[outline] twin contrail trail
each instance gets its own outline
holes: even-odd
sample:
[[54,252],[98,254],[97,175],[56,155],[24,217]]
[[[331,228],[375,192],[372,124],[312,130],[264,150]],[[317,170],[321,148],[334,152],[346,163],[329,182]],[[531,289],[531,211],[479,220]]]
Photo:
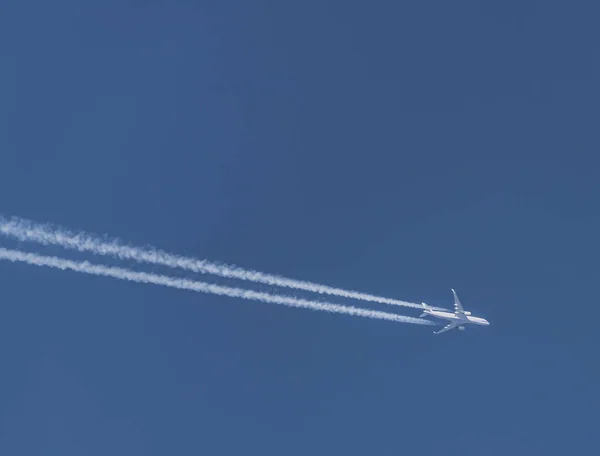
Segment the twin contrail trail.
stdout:
[[172,254],[153,248],[140,248],[121,244],[118,240],[106,241],[99,237],[84,233],[77,233],[47,224],[40,224],[27,220],[15,217],[8,219],[0,216],[0,234],[22,241],[35,242],[46,245],[55,245],[65,248],[106,256],[111,256],[124,260],[132,260],[138,262],[177,268],[204,274],[210,274],[226,278],[230,278],[305,291],[385,304],[422,309],[420,304],[376,296],[371,294],[331,287],[306,281],[296,280],[237,267],[217,264],[207,261]]
[[273,295],[266,293],[212,284],[196,281],[143,272],[139,272],[117,267],[111,267],[94,264],[85,261],[81,262],[69,260],[51,256],[46,256],[14,250],[0,248],[0,260],[8,260],[14,262],[21,262],[33,265],[74,271],[93,275],[109,277],[139,283],[147,283],[179,289],[258,301],[294,307],[311,309],[396,322],[426,325],[434,325],[434,323],[423,319],[404,316],[384,312],[309,300],[285,296]]

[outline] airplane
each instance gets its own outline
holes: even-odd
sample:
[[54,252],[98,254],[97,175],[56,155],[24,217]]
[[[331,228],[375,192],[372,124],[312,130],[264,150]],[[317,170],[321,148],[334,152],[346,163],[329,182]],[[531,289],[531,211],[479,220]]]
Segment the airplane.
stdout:
[[422,303],[424,310],[420,317],[423,317],[429,315],[440,318],[445,319],[450,321],[444,328],[436,332],[434,330],[434,334],[440,334],[456,327],[458,327],[460,331],[465,329],[465,324],[471,324],[489,326],[490,324],[486,319],[479,317],[471,316],[471,312],[465,311],[464,310],[458,297],[454,289],[452,289],[454,297],[454,313],[445,311],[440,311],[434,310],[426,304]]

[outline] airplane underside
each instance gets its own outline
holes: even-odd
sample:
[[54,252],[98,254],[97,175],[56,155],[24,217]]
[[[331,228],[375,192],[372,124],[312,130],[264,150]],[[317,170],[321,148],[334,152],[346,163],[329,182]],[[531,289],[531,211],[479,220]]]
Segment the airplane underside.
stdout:
[[423,310],[421,317],[431,316],[449,321],[440,331],[434,331],[434,334],[440,334],[458,327],[459,331],[465,331],[465,324],[485,325],[489,325],[488,321],[480,317],[471,316],[471,312],[465,311],[453,288],[452,290],[454,297],[454,313],[446,311],[437,311],[430,307],[426,304],[422,302]]

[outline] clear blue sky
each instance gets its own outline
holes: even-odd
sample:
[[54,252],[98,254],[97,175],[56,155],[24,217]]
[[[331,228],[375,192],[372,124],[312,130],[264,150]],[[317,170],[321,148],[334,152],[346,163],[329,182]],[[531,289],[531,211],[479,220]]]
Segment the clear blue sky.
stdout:
[[137,245],[151,244],[174,252],[411,301],[450,306],[453,286],[467,309],[491,320],[492,326],[434,336],[429,327],[387,323],[198,294],[7,263],[0,263],[0,454],[12,455],[307,455],[539,455],[592,454],[598,447],[599,383],[599,136],[600,77],[598,7],[594,2],[407,2],[311,1],[25,1],[6,0],[0,14],[0,212],[120,237]]

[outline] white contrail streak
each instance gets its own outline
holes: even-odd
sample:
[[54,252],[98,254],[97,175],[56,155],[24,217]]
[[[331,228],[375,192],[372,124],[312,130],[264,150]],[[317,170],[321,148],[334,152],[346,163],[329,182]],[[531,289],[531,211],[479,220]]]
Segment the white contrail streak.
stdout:
[[22,241],[36,242],[46,245],[52,244],[82,252],[89,252],[97,255],[112,256],[124,260],[133,260],[140,263],[147,263],[182,269],[199,273],[216,275],[221,277],[237,279],[270,285],[290,288],[360,300],[421,309],[422,305],[414,303],[348,290],[283,277],[240,268],[235,266],[220,265],[207,261],[171,254],[152,248],[146,249],[124,245],[117,240],[105,241],[98,237],[84,233],[76,233],[47,224],[41,224],[15,217],[8,219],[0,216],[0,234]]
[[14,262],[23,262],[31,265],[42,266],[125,280],[138,283],[147,283],[180,289],[226,296],[289,306],[330,312],[390,321],[426,325],[433,325],[433,323],[427,320],[383,312],[329,303],[325,303],[285,296],[273,295],[261,292],[217,285],[196,281],[142,272],[138,272],[126,269],[92,264],[86,261],[80,262],[50,256],[46,256],[14,250],[0,248],[0,260],[8,260]]

